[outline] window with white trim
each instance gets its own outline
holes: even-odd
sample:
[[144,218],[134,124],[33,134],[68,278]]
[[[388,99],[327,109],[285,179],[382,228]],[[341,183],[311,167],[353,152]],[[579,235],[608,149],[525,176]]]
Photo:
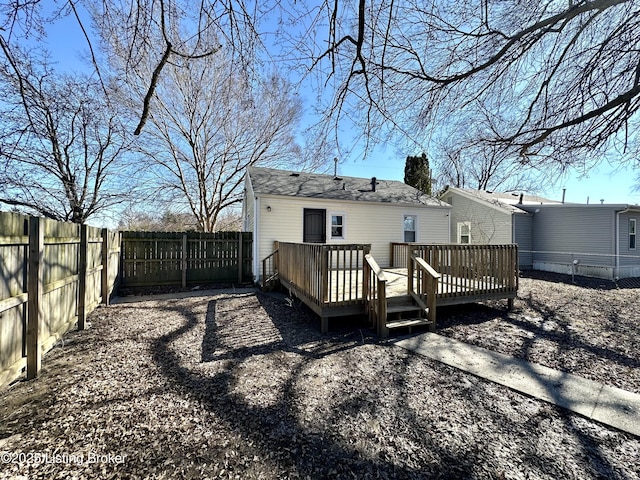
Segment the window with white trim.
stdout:
[[471,244],[471,222],[467,221],[463,222],[457,222],[458,244]]
[[629,219],[629,250],[635,250],[636,248],[636,219]]
[[416,232],[418,231],[416,227],[417,223],[417,219],[416,215],[404,215],[403,222],[404,242],[416,242],[417,236]]
[[345,224],[346,214],[331,213],[331,239],[346,239],[345,230]]

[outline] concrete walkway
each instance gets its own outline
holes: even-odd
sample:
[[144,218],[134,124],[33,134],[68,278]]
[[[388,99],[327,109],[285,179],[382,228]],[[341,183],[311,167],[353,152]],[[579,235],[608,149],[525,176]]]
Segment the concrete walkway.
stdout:
[[432,333],[425,333],[411,337],[395,340],[395,344],[406,349],[525,394],[554,404],[601,423],[640,437],[640,395],[536,364],[468,344]]

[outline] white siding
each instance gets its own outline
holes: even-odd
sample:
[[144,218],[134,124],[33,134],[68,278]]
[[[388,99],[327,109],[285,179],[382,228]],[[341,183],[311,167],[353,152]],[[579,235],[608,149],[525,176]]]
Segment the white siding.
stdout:
[[330,239],[330,229],[327,225],[327,243],[342,244],[363,243],[372,245],[372,254],[381,266],[386,267],[390,262],[390,243],[395,242],[403,242],[403,215],[408,214],[417,215],[417,242],[426,243],[449,243],[449,233],[448,208],[410,206],[356,202],[345,202],[287,197],[265,196],[260,198],[258,218],[259,242],[256,261],[260,262],[273,251],[274,241],[299,243],[303,241],[303,208],[313,208],[326,209],[328,225],[331,220],[331,212],[345,214],[345,228],[346,238],[338,241]]
[[441,199],[448,202],[450,198],[453,206],[451,225],[451,238],[453,242],[457,242],[458,222],[471,222],[471,244],[506,244],[513,243],[512,234],[512,217],[511,213],[500,211],[493,207],[485,205],[481,200],[475,201],[455,192],[450,191]]
[[243,201],[243,217],[244,221],[243,230],[249,232],[253,232],[254,228],[255,199],[249,180],[247,175],[245,178],[245,189]]

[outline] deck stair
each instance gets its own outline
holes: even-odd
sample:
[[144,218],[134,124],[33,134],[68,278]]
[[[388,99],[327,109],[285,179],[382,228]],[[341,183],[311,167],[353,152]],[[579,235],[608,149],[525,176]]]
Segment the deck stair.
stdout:
[[408,328],[410,334],[413,327],[425,326],[429,326],[433,323],[426,318],[428,310],[426,311],[417,305],[413,298],[409,295],[387,297],[387,312],[386,329],[393,329]]
[[279,250],[276,245],[275,250],[262,261],[263,266],[262,271],[263,275],[262,284],[262,291],[272,291],[279,285],[278,257]]

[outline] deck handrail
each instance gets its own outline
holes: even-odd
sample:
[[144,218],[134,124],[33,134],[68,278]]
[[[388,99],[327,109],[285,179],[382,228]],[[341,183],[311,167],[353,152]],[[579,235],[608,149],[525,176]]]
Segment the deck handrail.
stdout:
[[262,288],[265,289],[267,288],[270,281],[277,276],[278,272],[278,258],[279,248],[276,248],[273,252],[262,260]]
[[438,285],[441,275],[421,257],[412,254],[407,265],[408,269],[408,292],[420,307],[427,310],[427,317],[430,322],[429,331],[435,331],[436,323],[436,308]]
[[388,330],[386,326],[387,312],[386,285],[387,280],[382,269],[381,269],[373,256],[367,253],[363,267],[363,282],[365,310],[368,315],[370,324],[376,328],[377,335],[384,338],[388,337]]

